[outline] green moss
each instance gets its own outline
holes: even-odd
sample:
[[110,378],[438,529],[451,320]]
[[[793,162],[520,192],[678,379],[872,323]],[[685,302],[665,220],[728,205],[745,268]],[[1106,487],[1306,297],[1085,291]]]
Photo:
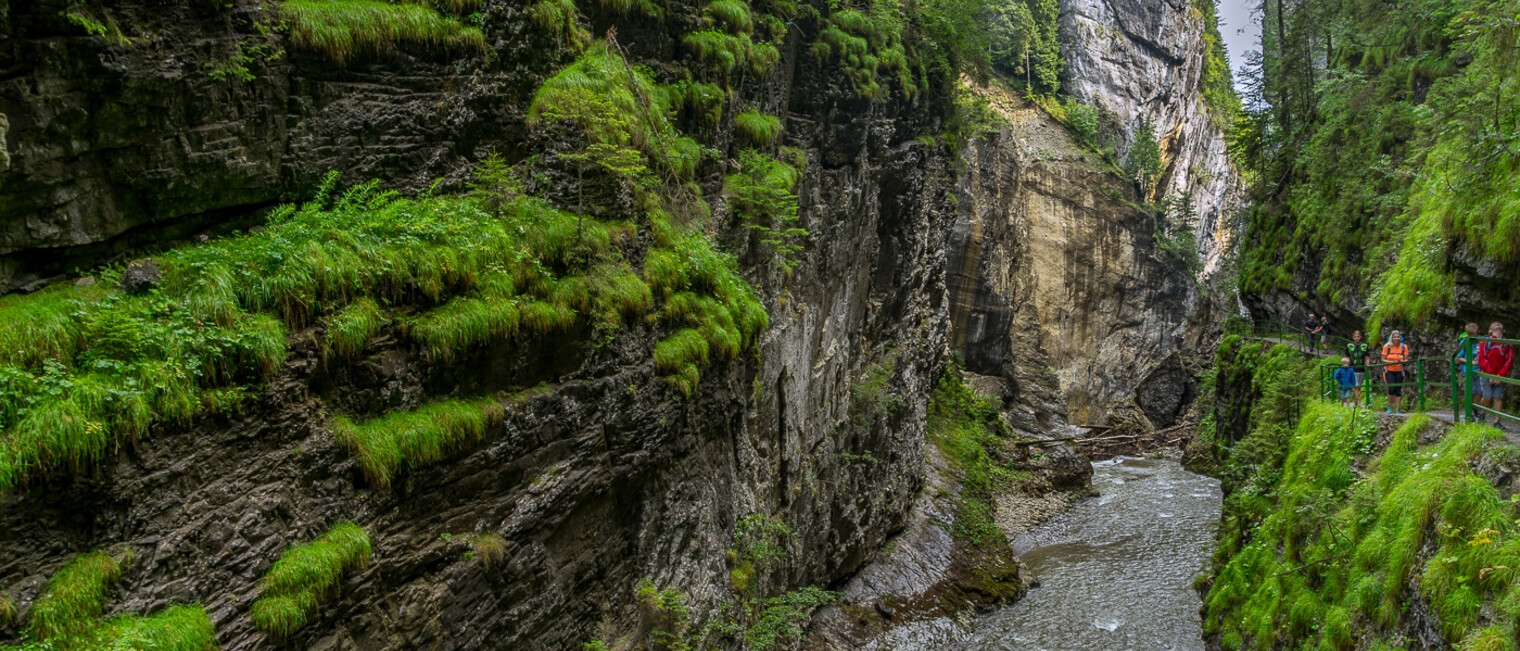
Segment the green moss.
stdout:
[[402,46],[453,51],[476,52],[485,50],[487,46],[483,32],[421,4],[391,3],[374,0],[285,0],[280,6],[281,14],[290,26],[291,42],[295,47],[317,51],[340,63],[356,55],[382,53],[391,47]]
[[271,566],[262,579],[262,594],[249,610],[256,628],[277,637],[287,637],[304,626],[323,602],[336,596],[343,575],[364,568],[371,560],[372,548],[368,534],[359,526],[350,522],[340,522],[314,541],[289,547]]
[[502,413],[499,403],[489,398],[470,401],[457,400],[428,404],[411,411],[398,411],[361,423],[356,423],[343,416],[334,417],[332,425],[336,437],[354,453],[368,478],[377,486],[388,487],[400,470],[420,468],[439,462],[468,445],[482,439],[490,425],[500,420]]

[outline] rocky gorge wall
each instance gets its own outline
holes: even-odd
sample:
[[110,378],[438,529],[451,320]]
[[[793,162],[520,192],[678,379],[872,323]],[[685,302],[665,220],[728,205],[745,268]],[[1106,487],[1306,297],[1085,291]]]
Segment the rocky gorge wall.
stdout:
[[1209,279],[1224,263],[1234,232],[1233,224],[1245,199],[1243,182],[1228,158],[1224,136],[1205,100],[1203,89],[1209,48],[1204,39],[1208,28],[1195,0],[1062,0],[1060,21],[1066,70],[1062,88],[1079,101],[1099,107],[1115,118],[1120,129],[1120,154],[1128,150],[1142,121],[1149,123],[1156,132],[1162,155],[1162,169],[1154,199],[1191,197],[1195,214],[1193,228],[1202,264],[1199,279]]
[[1162,250],[1153,237],[1154,217],[1134,207],[1134,188],[1045,112],[1004,91],[989,89],[994,107],[1007,123],[997,133],[974,141],[967,152],[968,164],[956,187],[961,207],[953,233],[949,281],[952,347],[964,355],[970,370],[1007,379],[1018,402],[1016,426],[1029,431],[1047,431],[1065,424],[1102,425],[1113,419],[1143,416],[1159,428],[1175,423],[1187,398],[1189,377],[1181,362],[1211,316],[1182,260]]
[[[370,339],[357,360],[324,360],[321,324],[291,333],[289,359],[246,410],[166,427],[113,451],[99,470],[51,476],[0,497],[0,589],[25,615],[49,576],[73,555],[92,549],[128,551],[134,559],[108,600],[107,614],[150,612],[174,603],[204,604],[225,649],[275,647],[248,619],[261,576],[281,551],[349,518],[370,531],[375,559],[285,645],[304,648],[576,648],[588,639],[635,640],[649,632],[648,612],[633,595],[641,579],[684,592],[700,620],[734,595],[726,554],[739,518],[760,512],[796,531],[769,585],[841,587],[906,525],[944,541],[935,521],[910,518],[913,506],[947,508],[924,493],[926,402],[951,350],[961,351],[972,370],[1000,377],[1016,428],[1031,432],[1104,420],[1134,405],[1157,425],[1177,418],[1188,378],[1177,353],[1207,315],[1183,266],[1158,249],[1149,217],[1129,206],[1134,193],[1046,116],[1010,97],[999,101],[1009,126],[972,144],[962,168],[935,140],[945,99],[935,90],[874,100],[858,96],[838,64],[809,55],[811,33],[793,28],[772,74],[736,85],[745,106],[782,118],[782,143],[800,149],[808,162],[797,189],[800,226],[811,231],[795,269],[783,274],[752,246],[751,233],[718,198],[714,229],[759,290],[771,317],[756,353],[707,371],[691,399],[667,386],[649,356],[659,335],[647,322],[603,343],[577,332],[544,342],[498,341],[455,365],[431,359],[394,324]],[[129,250],[238,226],[275,202],[301,197],[330,168],[348,183],[376,177],[400,188],[458,187],[486,151],[520,160],[533,150],[523,123],[532,90],[573,56],[534,25],[518,2],[483,1],[480,20],[491,55],[398,48],[338,63],[266,33],[268,4],[140,1],[110,5],[128,43],[82,34],[62,20],[58,3],[0,5],[0,112],[9,126],[0,177],[0,288],[21,287]],[[509,393],[482,443],[381,490],[369,484],[330,426],[334,414],[373,416],[443,398]],[[664,72],[686,54],[665,25],[584,6],[592,34],[616,27],[632,59]],[[259,43],[284,53],[250,63],[253,78],[216,79],[206,70]],[[464,535],[492,532],[509,541],[500,565],[474,561]],[[725,165],[712,165],[696,183],[720,198]],[[670,20],[692,28],[701,10],[683,4],[670,10]],[[18,640],[19,626],[0,623],[0,642]],[[1086,482],[1075,462],[1066,477]]]
[[[368,530],[375,548],[373,564],[344,582],[341,596],[283,645],[304,648],[577,648],[589,639],[634,640],[649,631],[634,590],[642,579],[685,593],[699,620],[733,595],[725,553],[739,518],[757,512],[785,522],[796,534],[768,584],[784,587],[830,585],[857,569],[901,525],[923,478],[922,449],[926,399],[945,362],[944,240],[951,217],[949,156],[917,138],[938,128],[934,101],[875,102],[857,95],[837,68],[805,56],[807,42],[796,34],[783,46],[777,73],[744,88],[748,104],[784,117],[785,143],[802,150],[810,164],[797,189],[800,221],[813,235],[796,268],[784,277],[757,254],[742,260],[767,302],[771,323],[753,356],[707,371],[693,398],[685,399],[656,373],[649,352],[658,336],[648,325],[631,328],[611,343],[573,335],[531,346],[503,340],[455,365],[429,359],[394,326],[383,329],[350,364],[323,361],[321,325],[292,333],[292,355],[253,404],[234,417],[205,417],[188,428],[164,427],[117,452],[97,471],[54,476],[0,497],[0,588],[25,616],[49,575],[71,556],[94,548],[129,552],[133,559],[109,601],[106,614],[154,611],[174,603],[203,603],[224,649],[268,648],[277,642],[251,626],[248,612],[264,572],[287,546],[310,540],[338,520],[351,519]],[[262,205],[298,188],[306,171],[341,166],[347,178],[384,177],[403,185],[462,173],[468,156],[488,146],[512,153],[532,88],[566,58],[563,49],[539,40],[519,6],[486,2],[486,32],[499,48],[487,63],[391,53],[339,66],[293,50],[250,82],[223,86],[198,77],[202,31],[225,27],[196,6],[127,2],[117,8],[130,37],[145,38],[143,53],[49,32],[48,9],[10,11],[8,104],[11,163],[4,181],[11,252],[103,242],[141,223]],[[333,413],[377,414],[447,397],[509,392],[483,443],[383,490],[364,483],[355,460],[329,427]],[[592,16],[598,34],[617,21],[636,56],[676,61],[676,43],[636,21]],[[471,560],[466,534],[497,532],[509,542],[499,566]],[[884,393],[904,397],[884,409],[862,410],[852,396],[868,371]],[[733,220],[717,225],[734,249],[744,251],[751,231]],[[60,88],[60,101],[20,96],[41,87]],[[103,106],[136,107],[124,128]],[[181,62],[173,71],[134,64],[148,60]],[[40,115],[52,101],[75,121]],[[63,146],[44,146],[62,133],[81,134]],[[229,20],[243,21],[254,5],[239,4]],[[0,627],[0,641],[14,641],[19,627]],[[721,184],[721,169],[701,183]]]

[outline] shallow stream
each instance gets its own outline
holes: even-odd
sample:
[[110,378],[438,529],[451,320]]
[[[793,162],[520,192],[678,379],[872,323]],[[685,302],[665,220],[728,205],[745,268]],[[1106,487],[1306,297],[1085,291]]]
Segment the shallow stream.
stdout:
[[1192,587],[1193,578],[1205,569],[1214,543],[1222,496],[1218,480],[1186,472],[1176,460],[1122,458],[1094,463],[1092,486],[1099,496],[1087,499],[1013,543],[1029,577],[1040,584],[1014,605],[970,621],[934,620],[904,627],[873,647],[888,649],[944,649],[1029,651],[1142,650],[1202,651],[1203,647],[1199,609],[1202,601]]

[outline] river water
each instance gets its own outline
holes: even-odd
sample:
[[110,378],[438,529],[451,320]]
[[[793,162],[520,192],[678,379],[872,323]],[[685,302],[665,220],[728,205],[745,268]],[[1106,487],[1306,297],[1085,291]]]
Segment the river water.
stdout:
[[1013,543],[1025,566],[1026,576],[1040,584],[1014,605],[979,618],[957,621],[946,618],[907,626],[871,645],[879,649],[938,649],[1036,651],[1134,650],[1139,651],[1203,651],[1199,598],[1191,586],[1195,576],[1205,570],[1214,545],[1222,498],[1218,480],[1186,472],[1176,460],[1123,458],[1094,463],[1092,486],[1099,495],[1085,500]]

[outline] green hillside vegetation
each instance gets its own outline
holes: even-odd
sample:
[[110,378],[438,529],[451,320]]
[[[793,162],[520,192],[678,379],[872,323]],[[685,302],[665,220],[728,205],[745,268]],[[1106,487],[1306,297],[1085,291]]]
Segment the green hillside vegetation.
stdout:
[[1520,255],[1520,105],[1520,3],[1515,0],[1419,0],[1394,8],[1362,0],[1330,3],[1266,4],[1265,51],[1255,95],[1270,105],[1240,119],[1231,151],[1258,181],[1243,248],[1242,289],[1251,292],[1291,289],[1295,274],[1308,273],[1317,284],[1300,298],[1358,309],[1364,303],[1375,318],[1419,325],[1453,304],[1451,254],[1463,249],[1482,259],[1510,264]]
[[1514,572],[1520,567],[1520,527],[1516,527],[1516,505],[1477,470],[1505,466],[1520,455],[1495,428],[1465,424],[1440,433],[1431,417],[1416,414],[1390,435],[1376,413],[1313,399],[1315,364],[1296,350],[1228,337],[1222,344],[1204,395],[1217,407],[1200,425],[1200,443],[1214,458],[1227,495],[1219,542],[1210,574],[1205,577],[1205,631],[1228,650],[1394,648],[1410,623],[1413,600],[1428,605],[1447,643],[1461,649],[1513,649],[1520,608]]

